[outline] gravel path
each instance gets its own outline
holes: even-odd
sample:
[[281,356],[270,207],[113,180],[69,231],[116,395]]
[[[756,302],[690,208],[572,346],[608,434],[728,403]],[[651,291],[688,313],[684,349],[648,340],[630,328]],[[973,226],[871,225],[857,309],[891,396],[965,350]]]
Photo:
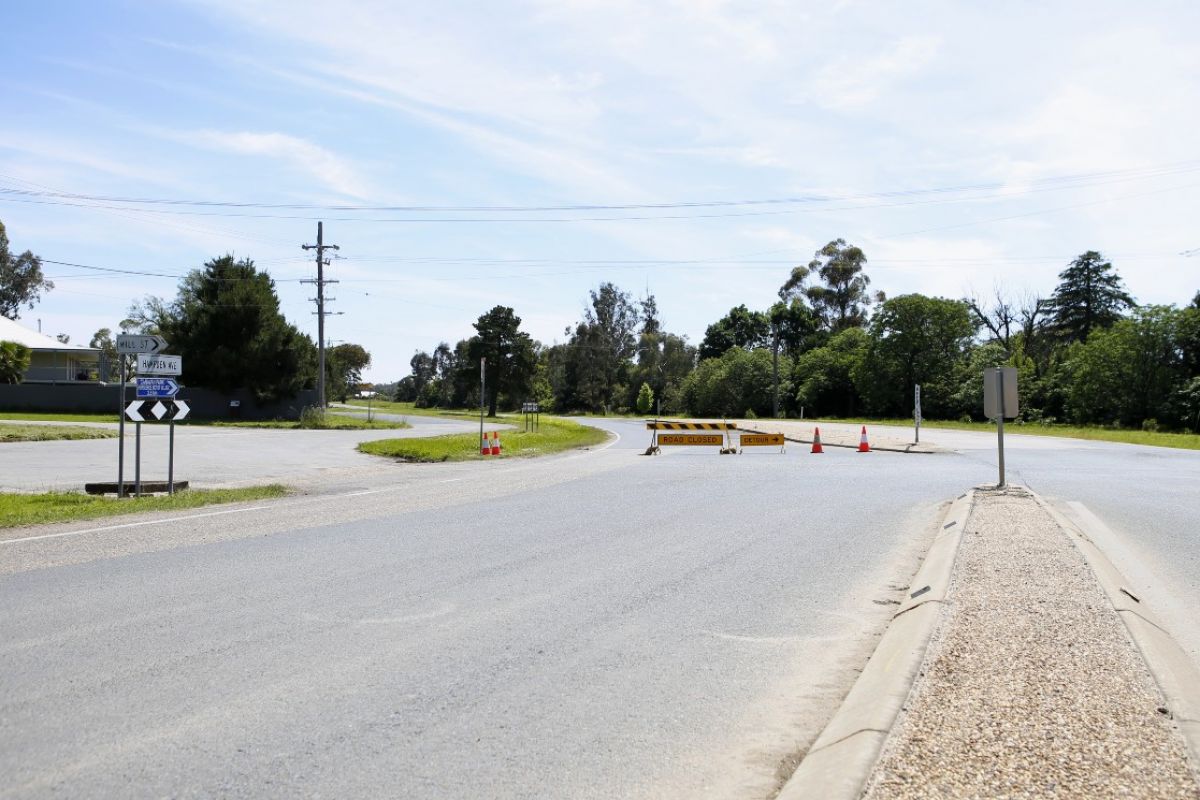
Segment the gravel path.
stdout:
[[1050,516],[1020,489],[979,493],[963,539],[944,617],[928,653],[923,672],[871,778],[865,797],[875,800],[898,798],[1200,798],[1200,789],[1187,763],[1183,741],[1160,709],[1163,702],[1128,634],[1077,549]]

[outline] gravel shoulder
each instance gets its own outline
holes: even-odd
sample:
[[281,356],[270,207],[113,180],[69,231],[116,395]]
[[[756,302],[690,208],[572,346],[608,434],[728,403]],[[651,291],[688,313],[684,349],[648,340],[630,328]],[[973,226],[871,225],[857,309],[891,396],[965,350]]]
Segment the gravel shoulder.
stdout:
[[979,492],[960,546],[950,590],[919,677],[867,785],[866,797],[874,800],[939,797],[1200,798],[1200,789],[1183,740],[1145,663],[1087,561],[1056,520],[1027,491],[1013,488]]

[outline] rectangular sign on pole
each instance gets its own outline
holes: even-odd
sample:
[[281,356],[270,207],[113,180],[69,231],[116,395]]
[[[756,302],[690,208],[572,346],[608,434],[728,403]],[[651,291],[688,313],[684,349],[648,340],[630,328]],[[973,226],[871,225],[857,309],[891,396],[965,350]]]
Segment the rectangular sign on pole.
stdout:
[[[1004,417],[1010,419],[1017,417],[1019,412],[1018,401],[1017,371],[1016,367],[997,367],[984,369],[984,415],[989,419],[997,419],[1000,415],[1002,408]],[[1001,384],[1003,388],[1003,397],[1002,402],[999,394]],[[997,372],[1002,372],[1002,378],[998,379]]]
[[162,378],[140,377],[137,380],[136,397],[141,398],[172,398],[179,392],[179,384],[173,378]]
[[130,421],[139,422],[159,422],[178,421],[186,418],[190,411],[190,407],[186,401],[178,399],[168,399],[164,401],[158,400],[136,400],[128,404],[124,410],[124,414]]
[[662,446],[724,446],[724,437],[719,434],[664,434],[660,433],[657,437],[657,445]]
[[182,371],[182,357],[173,355],[158,355],[139,353],[138,358],[137,371],[139,375],[160,376],[180,376]]
[[119,354],[157,354],[166,348],[168,343],[161,336],[153,335],[127,334],[119,334],[116,338],[116,349]]

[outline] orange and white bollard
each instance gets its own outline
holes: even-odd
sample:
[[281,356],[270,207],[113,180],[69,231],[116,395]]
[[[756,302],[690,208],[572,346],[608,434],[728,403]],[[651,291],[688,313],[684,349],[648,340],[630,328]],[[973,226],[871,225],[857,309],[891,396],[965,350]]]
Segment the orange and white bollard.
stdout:
[[819,427],[814,427],[814,435],[812,444],[811,453],[818,454],[823,453],[823,449],[819,431]]
[[857,452],[863,453],[864,452],[870,452],[867,434],[867,430],[864,424],[861,431],[860,442]]
[[501,454],[501,447],[499,431],[492,431],[492,438],[490,450],[490,455],[497,456]]

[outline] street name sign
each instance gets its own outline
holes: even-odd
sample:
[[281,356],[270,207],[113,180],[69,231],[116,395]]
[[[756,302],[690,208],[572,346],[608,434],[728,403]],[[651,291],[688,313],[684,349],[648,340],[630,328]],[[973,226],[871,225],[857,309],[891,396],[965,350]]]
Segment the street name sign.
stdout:
[[1000,384],[1003,384],[1003,407],[1004,417],[1010,419],[1018,416],[1018,388],[1017,369],[1013,367],[998,367],[984,369],[984,414],[987,419],[997,419],[1000,415]]
[[156,354],[166,349],[168,342],[160,336],[156,335],[126,334],[119,334],[116,339],[117,352],[123,354]]
[[719,434],[657,434],[657,442],[658,446],[724,446],[724,437]]
[[187,417],[191,407],[183,400],[176,399],[172,400],[137,400],[128,404],[125,409],[125,416],[130,420],[136,422],[163,422],[178,421]]
[[156,355],[144,353],[139,353],[138,358],[137,371],[139,375],[160,376],[179,376],[182,371],[182,357],[174,355]]
[[172,378],[162,378],[138,377],[136,387],[136,397],[141,398],[154,398],[158,399],[175,397],[179,390],[179,384]]
[[757,446],[777,446],[781,447],[785,445],[785,436],[782,434],[753,434],[741,433],[739,440],[740,447]]

